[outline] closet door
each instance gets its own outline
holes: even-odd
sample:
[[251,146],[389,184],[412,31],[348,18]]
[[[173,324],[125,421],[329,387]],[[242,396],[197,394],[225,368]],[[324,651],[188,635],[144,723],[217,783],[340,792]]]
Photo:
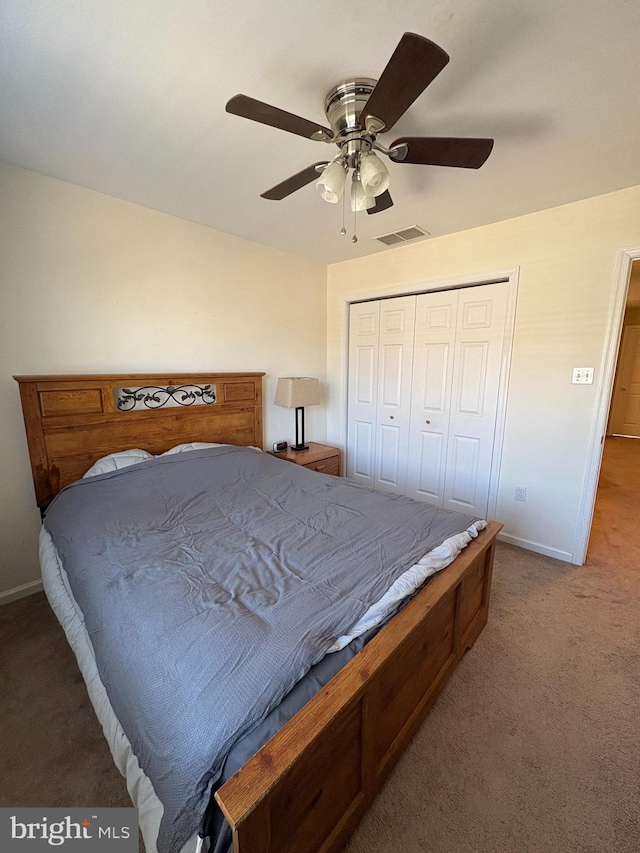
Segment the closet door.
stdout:
[[349,345],[348,410],[348,435],[347,476],[370,486],[375,486],[375,448],[376,444],[378,361],[380,319],[380,301],[355,304],[350,305]]
[[442,507],[444,502],[445,475],[454,366],[455,341],[459,291],[449,290],[423,294],[417,296],[409,453],[407,494],[411,497]]
[[380,325],[379,342],[376,445],[375,464],[375,487],[382,490],[406,494],[409,432],[411,404],[411,389],[416,296],[380,300]]
[[508,290],[507,282],[460,290],[457,316],[451,409],[443,505],[447,508],[486,517],[489,483],[492,461]]

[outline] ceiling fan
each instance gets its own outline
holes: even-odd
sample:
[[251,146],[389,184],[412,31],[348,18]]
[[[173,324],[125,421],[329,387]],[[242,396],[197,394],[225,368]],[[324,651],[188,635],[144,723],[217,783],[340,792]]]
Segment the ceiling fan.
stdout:
[[378,142],[378,136],[389,131],[450,60],[449,55],[432,41],[413,33],[405,32],[378,81],[363,77],[346,81],[332,88],[325,97],[325,112],[330,128],[241,94],[232,97],[225,106],[227,112],[320,142],[336,144],[340,152],[331,160],[316,162],[260,195],[264,199],[281,200],[313,181],[322,199],[336,204],[343,195],[350,168],[352,171],[350,196],[351,210],[376,214],[394,205],[389,192],[390,177],[385,164],[374,152],[378,151],[388,156],[392,162],[478,169],[484,164],[492,150],[494,140],[489,138],[399,137],[387,149]]

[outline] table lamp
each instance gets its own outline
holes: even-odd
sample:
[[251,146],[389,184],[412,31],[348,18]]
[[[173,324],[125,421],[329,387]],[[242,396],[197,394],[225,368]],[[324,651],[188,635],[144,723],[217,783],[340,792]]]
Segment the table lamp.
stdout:
[[321,402],[319,379],[307,377],[280,377],[278,381],[275,399],[275,404],[285,407],[295,407],[296,426],[295,443],[290,449],[298,451],[308,449],[308,445],[305,444],[304,429],[304,407],[308,405],[315,405]]

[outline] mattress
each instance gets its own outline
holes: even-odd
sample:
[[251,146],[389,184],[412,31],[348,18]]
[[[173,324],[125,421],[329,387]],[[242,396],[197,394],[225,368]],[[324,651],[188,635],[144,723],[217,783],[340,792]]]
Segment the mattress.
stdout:
[[[64,567],[48,532],[44,528],[41,537],[41,560],[45,590],[76,655],[92,701],[119,770],[125,776],[130,794],[140,813],[140,823],[147,850],[153,853],[163,811],[163,807],[148,776],[144,773],[113,707],[101,678],[92,643],[85,624],[85,618],[75,598]],[[358,650],[357,642],[374,630],[395,611],[404,598],[409,595],[429,576],[455,558],[463,546],[484,526],[484,522],[477,522],[448,539],[428,554],[421,556],[409,569],[405,570],[373,605],[346,631],[331,646],[327,659],[336,658],[326,666],[326,680]],[[270,735],[268,726],[266,734],[253,732],[254,752]],[[189,853],[197,847],[195,834],[182,847],[183,853]],[[230,775],[239,759],[236,754],[227,769]],[[301,705],[309,698],[302,693]],[[297,708],[290,708],[292,715]]]

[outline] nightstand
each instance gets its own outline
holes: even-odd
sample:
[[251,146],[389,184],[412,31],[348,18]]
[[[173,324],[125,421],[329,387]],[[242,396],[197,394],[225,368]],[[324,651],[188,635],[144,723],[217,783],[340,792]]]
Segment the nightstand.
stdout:
[[339,448],[329,446],[313,442],[308,442],[309,446],[307,450],[295,451],[290,448],[280,453],[271,453],[276,457],[322,473],[340,476],[341,472],[341,452]]

